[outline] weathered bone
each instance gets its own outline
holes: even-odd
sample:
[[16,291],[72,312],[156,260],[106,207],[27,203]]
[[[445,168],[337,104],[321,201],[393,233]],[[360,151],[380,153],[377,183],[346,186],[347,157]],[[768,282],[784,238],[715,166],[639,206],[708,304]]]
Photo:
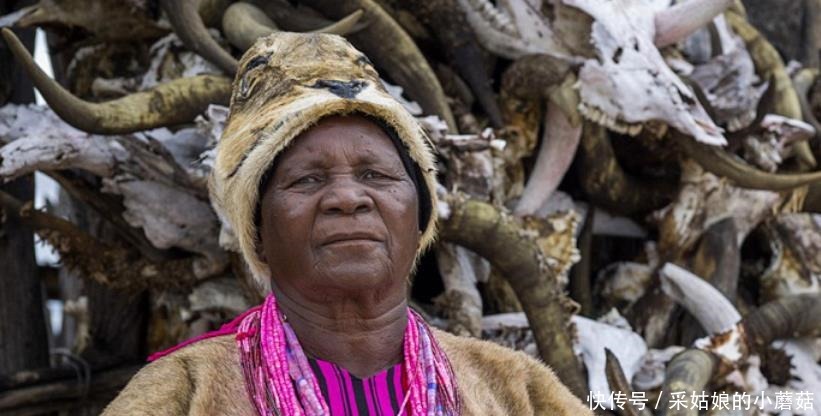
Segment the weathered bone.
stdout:
[[43,0],[19,10],[0,19],[0,27],[11,27],[32,28],[37,27],[67,31],[78,30],[86,32],[98,42],[110,43],[143,41],[163,36],[169,29],[156,20],[152,4],[141,2],[133,3],[124,8],[121,2],[106,0],[65,0],[57,1]]
[[655,22],[655,33],[654,42],[657,47],[662,47],[677,43],[707,24],[729,7],[735,0],[685,0],[657,13],[654,18]]
[[679,256],[689,251],[701,238],[702,234],[715,224],[727,218],[733,218],[736,231],[736,242],[740,246],[748,234],[763,221],[772,216],[772,212],[782,200],[782,195],[769,191],[739,188],[717,176],[705,171],[699,164],[690,159],[686,159],[681,162],[680,188],[673,202],[653,215],[659,229],[659,250],[666,256]]
[[647,351],[647,347],[642,337],[631,330],[592,320],[576,315],[573,319],[578,337],[576,347],[584,361],[587,368],[589,391],[602,392],[607,398],[605,402],[606,406],[610,404],[610,390],[606,372],[606,350],[610,350],[623,364],[626,378],[630,379],[641,366],[642,358]]
[[[774,93],[773,102],[773,112],[793,119],[801,119],[801,105],[797,95],[780,54],[770,42],[743,16],[733,10],[725,14],[725,18],[731,27],[744,41],[750,54],[756,65],[756,71],[764,79],[772,80]],[[803,167],[814,168],[817,163],[808,143],[798,142],[793,147],[797,159]]]
[[533,54],[545,54],[571,61],[577,61],[559,42],[539,10],[535,8],[525,0],[507,0],[504,5],[509,9],[513,19],[505,12],[499,10],[487,0],[459,0],[459,4],[464,10],[468,22],[475,32],[478,39],[487,49],[496,54],[511,59],[516,59],[523,56]]
[[192,0],[161,0],[160,5],[168,18],[174,31],[187,47],[201,55],[231,76],[237,72],[238,62],[229,52],[224,49],[212,38],[198,13],[196,2]]
[[582,113],[592,120],[611,128],[620,127],[622,131],[634,135],[638,133],[632,125],[654,121],[660,121],[705,143],[715,145],[727,144],[722,131],[710,118],[694,94],[670,68],[652,41],[655,13],[667,6],[665,1],[636,2],[624,0],[604,2],[589,0],[563,0],[564,4],[578,8],[594,18],[591,37],[598,59],[587,59],[579,71],[579,91],[584,107]]
[[[458,335],[481,337],[482,299],[477,287],[477,274],[482,273],[478,269],[484,260],[467,250],[454,244],[442,243],[437,248],[437,261],[445,292],[443,296],[437,299],[437,303],[441,305],[449,321],[448,330]],[[489,268],[485,267],[485,271],[489,273]]]
[[[0,178],[13,177],[38,169],[81,169],[103,176],[103,191],[121,195],[125,209],[122,216],[133,227],[141,228],[153,246],[162,249],[176,247],[203,255],[208,261],[197,260],[195,273],[200,277],[210,276],[224,269],[228,261],[226,254],[218,245],[219,221],[204,198],[206,190],[197,188],[189,180],[187,172],[178,165],[167,149],[150,137],[118,136],[106,138],[87,134],[71,128],[50,112],[37,112],[39,116],[31,115],[34,111],[26,107],[16,107],[17,113],[0,113],[0,130],[13,125],[17,116],[22,114],[20,122],[33,119],[21,135],[0,149]],[[166,201],[176,201],[170,207]],[[78,155],[78,148],[84,151]]]
[[688,76],[701,90],[706,100],[703,104],[709,104],[711,111],[710,115],[720,124],[725,125],[728,131],[735,132],[747,127],[756,120],[756,107],[770,84],[761,81],[755,72],[755,65],[741,38],[736,35],[729,35],[732,48],[723,51],[721,55],[715,56],[702,63],[697,64]]
[[741,319],[741,315],[725,296],[709,283],[703,279],[678,266],[668,262],[661,270],[661,276],[662,288],[666,294],[687,309],[690,314],[694,316],[705,330],[710,334],[720,333],[731,329]]
[[766,114],[761,121],[761,130],[744,138],[743,146],[745,159],[768,172],[775,172],[780,164],[792,153],[795,144],[808,140],[816,134],[815,128],[811,125],[802,121],[773,114]]
[[195,272],[199,259],[193,256],[162,262],[153,262],[143,258],[135,258],[133,251],[124,248],[103,243],[86,233],[70,222],[50,214],[32,209],[30,204],[25,204],[5,192],[0,191],[0,206],[9,215],[33,228],[43,239],[59,249],[62,263],[70,269],[78,270],[81,276],[109,287],[134,293],[150,288],[154,289],[190,287],[201,279]]
[[159,86],[153,90],[137,93],[104,103],[91,103],[77,98],[45,74],[34,62],[31,56],[15,35],[5,27],[1,33],[15,56],[25,69],[42,95],[56,113],[74,127],[90,133],[101,134],[115,134],[126,133],[189,122],[206,109],[210,103],[227,105],[230,96],[231,82],[227,77],[205,75],[179,79]]
[[664,375],[667,364],[672,360],[671,359],[686,348],[674,345],[663,349],[649,349],[643,358],[641,366],[632,379],[632,385],[638,390],[642,390],[647,391],[657,389],[661,387],[665,379]]
[[769,301],[791,295],[821,293],[821,256],[817,255],[821,252],[821,214],[801,213],[781,214],[763,227],[765,234],[768,238],[772,253],[769,267],[759,276],[759,296],[762,301]]

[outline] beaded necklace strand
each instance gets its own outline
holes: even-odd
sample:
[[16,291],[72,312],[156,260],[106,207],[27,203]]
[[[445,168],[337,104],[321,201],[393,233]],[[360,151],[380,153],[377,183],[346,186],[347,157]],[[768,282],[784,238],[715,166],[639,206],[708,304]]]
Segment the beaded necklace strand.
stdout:
[[[284,320],[273,295],[269,295],[261,308],[244,317],[239,325],[236,336],[247,391],[252,402],[260,415],[305,416],[330,416],[330,411],[303,350],[289,323]],[[404,414],[406,406],[411,407],[408,416],[457,416],[462,414],[454,375],[449,361],[434,339],[427,324],[416,312],[408,307],[408,322],[403,341],[404,368],[407,375],[407,391],[399,415]]]

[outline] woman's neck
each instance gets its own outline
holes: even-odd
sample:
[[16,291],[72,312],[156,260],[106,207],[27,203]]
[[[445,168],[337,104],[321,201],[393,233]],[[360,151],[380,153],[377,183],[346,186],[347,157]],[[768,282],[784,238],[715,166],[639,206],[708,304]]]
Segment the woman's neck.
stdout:
[[376,302],[368,302],[340,297],[332,301],[318,303],[305,299],[295,299],[282,292],[275,289],[278,304],[295,333],[305,353],[309,356],[334,363],[344,368],[359,378],[365,378],[402,361],[403,357],[403,339],[408,320],[406,298],[402,296],[395,299]]

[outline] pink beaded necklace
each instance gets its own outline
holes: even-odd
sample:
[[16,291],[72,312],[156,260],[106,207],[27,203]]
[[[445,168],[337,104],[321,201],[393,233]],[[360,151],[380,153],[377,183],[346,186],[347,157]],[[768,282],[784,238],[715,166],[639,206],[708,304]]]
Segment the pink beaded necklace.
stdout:
[[[251,311],[243,317],[237,330],[236,337],[247,390],[250,398],[260,415],[303,416],[330,415],[329,409],[304,353],[290,325],[283,319],[274,296],[269,294],[262,307]],[[403,341],[405,372],[408,376],[406,398],[399,415],[416,416],[457,416],[462,414],[454,376],[449,360],[440,348],[424,320],[414,311],[408,308],[408,322]]]

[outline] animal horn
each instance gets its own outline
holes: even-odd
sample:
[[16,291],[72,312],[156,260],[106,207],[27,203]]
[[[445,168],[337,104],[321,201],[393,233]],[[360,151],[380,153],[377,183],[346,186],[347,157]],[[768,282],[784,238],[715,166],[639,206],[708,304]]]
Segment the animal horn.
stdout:
[[731,302],[717,289],[710,283],[690,272],[672,263],[666,263],[660,271],[662,291],[685,308],[701,325],[704,330],[711,335],[729,330],[741,320],[741,316]]
[[364,11],[360,9],[353,12],[336,22],[324,27],[311,31],[311,33],[322,33],[342,35],[347,35],[356,31],[357,25],[364,14]]
[[677,43],[707,24],[733,4],[734,0],[686,0],[655,14],[655,34],[654,43],[659,48]]
[[763,347],[769,345],[774,340],[801,337],[816,337],[821,336],[821,322],[818,318],[821,314],[821,295],[815,294],[803,294],[784,297],[770,302],[751,312],[743,318],[741,322],[746,334],[748,344],[752,347]]
[[801,186],[821,182],[821,171],[811,173],[789,174],[779,174],[764,172],[754,168],[732,157],[716,147],[702,144],[688,137],[682,137],[678,141],[686,154],[697,162],[706,170],[713,174],[726,177],[734,181],[737,186],[745,188],[779,191],[792,189]]
[[[228,7],[223,15],[222,26],[225,34],[231,44],[243,51],[248,49],[260,37],[266,36],[280,30],[274,21],[269,18],[263,10],[252,4],[241,2],[237,2]],[[363,14],[363,10],[357,10],[339,21],[322,28],[311,31],[311,33],[324,33],[344,35],[353,31]]]
[[219,45],[210,35],[199,14],[194,0],[163,0],[159,3],[166,14],[175,33],[187,47],[218,67],[232,77],[236,72],[238,67],[238,61]]
[[34,62],[29,53],[12,31],[2,28],[2,35],[14,55],[22,65],[51,108],[64,120],[71,125],[86,132],[98,134],[122,134],[188,122],[207,109],[209,104],[214,103],[226,105],[230,99],[231,80],[223,76],[203,75],[179,79],[159,86],[152,90],[136,93],[104,103],[91,103],[74,96],[43,72]]
[[546,54],[533,54],[516,59],[505,71],[502,77],[502,85],[501,89],[516,97],[524,99],[539,99],[548,97],[551,91],[562,83],[571,68],[570,64],[565,61]]
[[577,150],[582,133],[582,123],[577,114],[575,124],[572,116],[565,113],[558,104],[549,100],[544,121],[543,135],[533,172],[528,180],[521,197],[514,211],[518,215],[533,215],[550,197],[557,188],[568,170]]
[[718,366],[718,358],[712,353],[694,348],[690,348],[683,351],[675,356],[667,365],[665,373],[665,380],[661,390],[663,395],[659,409],[663,409],[660,414],[666,415],[677,414],[692,416],[698,415],[698,410],[694,408],[677,409],[678,412],[670,411],[671,392],[685,392],[686,396],[690,398],[691,392],[704,392]]
[[[623,393],[629,397],[633,397],[633,391],[631,383],[627,379],[620,363],[617,357],[609,348],[605,348],[605,354],[606,360],[605,369],[605,373],[611,392],[619,392]],[[638,409],[633,403],[627,402],[624,407],[624,411],[623,415],[628,416],[650,416],[651,414],[647,408]]]
[[580,145],[578,150],[580,154],[580,165],[578,170],[582,187],[593,202],[623,215],[631,215],[639,213],[645,213],[659,208],[669,203],[673,195],[673,187],[662,182],[647,180],[634,177],[625,172],[619,164],[605,128],[592,122],[585,122],[583,127]]
[[222,24],[223,30],[229,42],[240,50],[246,50],[260,37],[266,36],[279,30],[275,23],[260,9],[251,4],[242,2],[237,2],[228,7],[223,15]]
[[451,132],[457,132],[455,119],[446,99],[444,92],[438,79],[426,59],[413,40],[392,17],[373,0],[307,0],[303,2],[316,9],[328,13],[330,17],[339,19],[357,10],[363,10],[365,19],[369,22],[366,28],[348,36],[349,40],[369,57],[409,94],[411,98],[418,102],[426,113],[438,115],[445,120]]

